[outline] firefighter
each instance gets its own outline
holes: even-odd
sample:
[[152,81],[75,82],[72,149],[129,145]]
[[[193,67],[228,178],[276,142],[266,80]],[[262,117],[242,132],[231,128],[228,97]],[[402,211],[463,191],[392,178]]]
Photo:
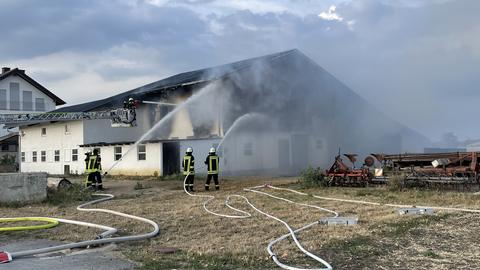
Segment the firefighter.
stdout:
[[183,173],[185,177],[186,175],[185,185],[185,189],[188,191],[194,192],[193,185],[194,187],[194,177],[195,173],[194,168],[195,160],[194,162],[193,149],[189,146],[186,151],[186,153],[183,159],[182,168],[183,166]]
[[219,183],[218,179],[219,167],[219,158],[216,154],[216,149],[212,147],[209,152],[209,154],[206,158],[205,162],[204,162],[207,166],[208,173],[207,178],[205,185],[205,190],[208,191],[210,186],[211,179],[213,178],[215,185],[215,189],[219,191]]
[[87,158],[85,159],[86,163],[86,172],[88,176],[87,175],[86,188],[91,187],[94,189],[99,190],[103,190],[102,180],[101,173],[102,168],[101,165],[101,158],[98,149],[94,149],[92,154],[87,153]]
[[129,98],[127,108],[130,109],[134,109],[136,106],[135,102],[133,98]]

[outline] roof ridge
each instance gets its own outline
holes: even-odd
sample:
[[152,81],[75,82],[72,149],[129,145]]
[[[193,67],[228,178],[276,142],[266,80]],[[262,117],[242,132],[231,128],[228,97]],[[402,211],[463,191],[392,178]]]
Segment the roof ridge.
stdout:
[[[197,75],[205,76],[209,73],[216,71],[222,71],[224,68],[237,66],[243,64],[247,64],[244,66],[239,68],[238,70],[252,66],[255,62],[261,60],[261,59],[274,60],[291,54],[300,52],[297,48],[283,51],[236,61],[224,64],[216,65],[216,66],[187,71],[163,78],[163,79],[143,85],[139,87],[116,94],[99,100],[82,103],[58,109],[63,112],[66,109],[78,106],[90,106],[81,111],[89,111],[97,109],[108,104],[112,99],[125,97],[131,95],[140,95],[142,90],[150,88],[157,90],[165,89],[179,85],[192,80]],[[185,76],[186,75],[192,75],[175,82],[168,82]],[[232,72],[229,71],[224,71],[220,77],[226,76]],[[212,77],[207,79],[210,80],[216,79]],[[161,82],[167,82],[162,86]]]
[[62,105],[67,103],[35,80],[25,73],[25,70],[22,70],[17,67],[16,67],[2,74],[0,74],[0,81],[10,76],[18,76],[20,77],[27,82],[46,95],[50,98],[54,100],[56,105]]

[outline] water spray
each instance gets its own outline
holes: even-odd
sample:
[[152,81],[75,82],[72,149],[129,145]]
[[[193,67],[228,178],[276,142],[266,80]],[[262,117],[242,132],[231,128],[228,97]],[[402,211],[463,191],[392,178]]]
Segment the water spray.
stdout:
[[142,142],[146,140],[152,133],[172,119],[173,116],[177,113],[202,97],[217,88],[206,86],[191,96],[184,102],[180,104],[173,110],[166,115],[145,133],[130,147],[127,150],[121,157],[120,159],[110,166],[110,168],[104,173],[106,174],[112,170],[116,165],[122,161],[125,156],[135,148]]
[[247,113],[237,118],[230,127],[227,131],[218,145],[216,149],[218,151],[223,144],[226,139],[231,133],[233,131],[241,124],[246,121],[249,120],[256,118],[266,118],[266,116],[262,114],[258,113]]

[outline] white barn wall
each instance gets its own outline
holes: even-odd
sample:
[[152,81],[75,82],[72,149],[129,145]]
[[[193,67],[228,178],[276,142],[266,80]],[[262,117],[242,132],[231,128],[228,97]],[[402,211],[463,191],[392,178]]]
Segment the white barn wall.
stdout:
[[315,168],[317,167],[321,167],[322,169],[326,169],[326,167],[330,165],[331,162],[333,162],[329,156],[328,149],[327,141],[325,138],[314,136],[310,136],[309,141],[309,155],[308,166],[310,166]]
[[[137,155],[138,153],[137,148],[133,149],[121,159],[108,174],[115,175],[128,175],[149,176],[153,176],[155,173],[161,176],[162,170],[162,143],[146,143],[146,160],[138,160]],[[116,145],[96,147],[87,148],[87,150],[93,150],[93,148],[100,148],[100,152],[103,172],[106,172],[116,162],[114,159],[114,147],[122,147],[122,154],[125,154],[129,148],[133,146],[133,144],[129,144],[127,145]]]
[[[273,134],[261,134],[236,134],[235,136],[228,138],[223,146],[221,163],[225,173],[232,174],[244,173],[247,174],[252,174],[258,171],[270,171],[274,173],[279,171],[279,152],[278,143],[279,139],[290,139],[287,135],[280,134],[274,135]],[[252,155],[245,155],[245,144],[252,143]]]
[[[193,147],[193,155],[195,159],[195,172],[198,174],[207,174],[207,169],[204,162],[208,154],[211,147],[217,147],[221,139],[212,139],[190,140],[184,140],[180,141],[180,171],[183,171],[182,165],[183,157],[188,147]],[[220,171],[222,171],[222,164],[220,164]]]
[[[46,124],[42,124],[29,127],[22,127],[20,130],[20,140],[21,152],[25,152],[25,161],[20,164],[21,172],[47,172],[51,174],[64,174],[64,165],[70,165],[70,173],[76,173],[80,174],[84,172],[84,154],[83,150],[79,145],[83,144],[83,125],[82,121],[70,121],[68,122],[61,122]],[[78,149],[78,161],[72,161],[71,149]],[[54,162],[54,150],[60,150],[60,161]],[[41,162],[41,151],[46,151],[47,156],[45,162]],[[37,162],[32,162],[33,151],[37,151]],[[41,135],[42,128],[46,128],[46,136]],[[65,125],[68,125],[70,130],[67,134],[65,131]]]

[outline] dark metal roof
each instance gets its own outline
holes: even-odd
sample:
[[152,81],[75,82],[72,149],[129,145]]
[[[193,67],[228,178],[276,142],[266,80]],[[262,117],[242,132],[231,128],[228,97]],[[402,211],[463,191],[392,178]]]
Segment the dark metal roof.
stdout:
[[57,106],[66,104],[67,103],[54,94],[29,76],[25,74],[25,71],[17,68],[15,68],[7,72],[0,74],[0,81],[10,76],[17,76],[23,79],[45,94],[53,100]]
[[131,97],[139,99],[138,98],[144,95],[163,91],[163,90],[181,87],[186,85],[190,85],[208,82],[228,76],[230,74],[249,67],[261,61],[271,61],[278,58],[297,53],[298,55],[300,53],[297,49],[286,51],[277,53],[245,60],[219,66],[192,71],[178,74],[125,92],[103,99],[71,106],[61,108],[55,111],[58,112],[84,112],[120,106],[123,101]]
[[17,132],[14,132],[10,133],[0,137],[0,142],[3,141],[16,137],[20,136],[19,135],[19,133]]

